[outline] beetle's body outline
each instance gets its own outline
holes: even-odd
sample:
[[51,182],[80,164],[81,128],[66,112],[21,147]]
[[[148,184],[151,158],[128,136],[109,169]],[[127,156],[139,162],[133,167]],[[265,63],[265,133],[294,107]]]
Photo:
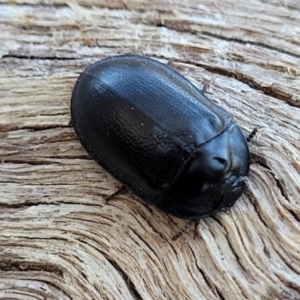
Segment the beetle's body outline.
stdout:
[[146,202],[156,206],[166,212],[177,217],[196,220],[211,215],[214,210],[225,210],[232,206],[243,192],[245,185],[242,177],[248,175],[250,156],[246,140],[241,131],[228,112],[211,102],[206,96],[184,77],[168,66],[146,57],[131,55],[122,55],[104,59],[93,64],[85,69],[76,82],[71,99],[71,108],[72,122],[76,133],[87,152],[106,170]]

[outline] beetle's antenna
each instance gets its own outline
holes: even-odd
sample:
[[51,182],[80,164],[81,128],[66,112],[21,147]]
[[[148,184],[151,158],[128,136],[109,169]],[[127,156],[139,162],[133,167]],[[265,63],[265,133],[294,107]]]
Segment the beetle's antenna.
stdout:
[[255,127],[251,133],[249,135],[246,140],[248,141],[246,142],[250,142],[251,140],[255,135],[258,131],[258,128]]
[[116,196],[122,193],[126,188],[126,187],[124,184],[122,187],[117,190],[117,191],[110,195],[104,198],[104,199],[106,203],[107,205],[109,201],[110,201]]
[[173,241],[177,240],[183,233],[185,231],[195,222],[196,222],[196,220],[192,220],[189,222],[175,234],[172,238]]

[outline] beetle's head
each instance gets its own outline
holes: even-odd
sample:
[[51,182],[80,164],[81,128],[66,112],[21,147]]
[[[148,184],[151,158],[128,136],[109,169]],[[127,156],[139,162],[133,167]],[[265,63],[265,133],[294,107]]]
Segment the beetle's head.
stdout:
[[194,152],[188,163],[185,176],[191,186],[198,186],[198,197],[195,195],[194,201],[199,201],[199,195],[202,203],[210,203],[212,209],[225,210],[232,206],[235,202],[242,194],[245,188],[245,184],[243,177],[248,175],[250,157],[247,143],[237,124],[233,123],[226,130],[213,139],[198,147]]

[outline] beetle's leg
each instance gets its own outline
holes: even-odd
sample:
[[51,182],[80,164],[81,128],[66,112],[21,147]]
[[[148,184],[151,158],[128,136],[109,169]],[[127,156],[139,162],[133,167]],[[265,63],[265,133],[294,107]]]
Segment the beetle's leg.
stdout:
[[258,131],[259,130],[255,127],[251,133],[249,135],[246,140],[248,141],[246,142],[250,142],[251,140],[255,135]]
[[171,66],[175,60],[172,58],[170,58],[167,63],[168,66]]
[[203,84],[202,93],[205,94],[209,87],[209,84],[204,82]]
[[195,240],[198,235],[197,228],[199,224],[199,220],[195,220],[194,234],[194,238]]
[[126,188],[126,187],[124,184],[122,187],[117,190],[117,191],[110,195],[106,197],[105,198],[106,204],[108,204],[108,202],[112,200],[115,196],[121,194]]
[[195,222],[197,223],[196,220],[192,220],[189,222],[175,234],[172,238],[173,241],[177,240],[183,233],[185,231]]

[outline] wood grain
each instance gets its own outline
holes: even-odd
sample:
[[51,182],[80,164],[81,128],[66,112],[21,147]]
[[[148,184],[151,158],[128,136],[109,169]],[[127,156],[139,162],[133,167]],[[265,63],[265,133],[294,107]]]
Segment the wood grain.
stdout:
[[[170,1],[116,0],[104,1],[9,0],[0,2],[0,287],[0,299],[239,299],[300,299],[300,52],[300,2],[296,0],[263,0]],[[128,190],[116,195],[107,205],[105,199],[120,189],[122,185],[90,159],[79,143],[70,124],[70,96],[77,76],[88,65],[104,57],[127,53],[146,55],[165,63],[173,59],[172,67],[188,78],[200,89],[204,83],[209,83],[207,97],[231,113],[247,136],[255,126],[260,130],[250,145],[252,160],[250,175],[247,181],[247,191],[231,209],[200,221],[195,239],[192,227],[175,242],[171,238],[187,221],[170,216],[142,202]]]

